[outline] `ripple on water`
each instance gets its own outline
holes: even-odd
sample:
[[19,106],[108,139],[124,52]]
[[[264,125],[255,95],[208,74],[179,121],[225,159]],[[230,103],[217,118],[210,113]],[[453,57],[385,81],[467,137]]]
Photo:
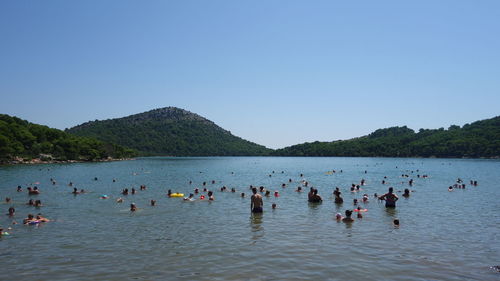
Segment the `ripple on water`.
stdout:
[[[81,163],[73,165],[47,165],[51,170],[38,170],[37,166],[18,166],[0,170],[0,198],[11,197],[20,219],[26,214],[39,211],[24,205],[28,198],[27,194],[14,192],[17,185],[39,181],[43,193],[39,197],[46,206],[39,210],[57,221],[35,227],[16,225],[9,236],[0,238],[0,260],[3,274],[14,280],[242,280],[497,280],[499,275],[494,263],[499,260],[497,197],[500,191],[496,186],[500,161],[436,159],[316,158],[157,158],[107,163]],[[415,178],[415,191],[409,199],[399,200],[396,210],[388,210],[371,195],[376,192],[382,195],[389,185],[382,185],[381,180],[385,175],[397,191],[405,189],[407,180],[400,175],[417,169],[432,176],[428,179]],[[188,202],[164,196],[167,189],[188,193],[205,181],[209,183],[213,179],[217,181],[216,185],[209,184],[208,188],[215,191],[216,202]],[[249,208],[249,184],[264,185],[272,191],[279,190],[280,197],[264,197],[264,215],[250,215]],[[349,225],[335,221],[334,214],[353,208],[353,199],[359,199],[366,191],[370,196],[370,202],[364,205],[368,209],[363,218]],[[299,173],[304,173],[310,184],[318,189],[325,201],[321,204],[307,204],[307,192],[299,193],[294,191],[300,180]],[[446,188],[458,178],[480,180],[480,187],[448,192]],[[66,184],[69,180],[91,192],[80,196],[72,196]],[[148,189],[129,196],[122,196],[118,193],[122,188],[135,186],[137,190],[140,184],[146,184]],[[333,204],[331,194],[335,186],[340,186],[345,202],[341,205]],[[351,184],[359,182],[362,177],[368,182],[361,194],[347,191]],[[221,185],[237,188],[237,193],[219,192]],[[141,210],[131,214],[128,205],[134,201]],[[0,216],[0,226],[11,225],[11,219]],[[344,169],[344,173],[324,174],[331,169]],[[392,221],[397,217],[401,222],[400,228],[393,228]],[[99,194],[109,194],[110,200],[99,200]],[[294,181],[285,188],[280,186],[290,178]],[[49,184],[50,177],[58,180],[56,187]],[[148,206],[151,199],[157,199],[157,207]],[[118,197],[124,197],[124,204],[115,203]],[[273,170],[286,172],[267,176]],[[248,198],[240,199],[240,192],[245,192]],[[272,203],[279,205],[276,210],[269,209]]]

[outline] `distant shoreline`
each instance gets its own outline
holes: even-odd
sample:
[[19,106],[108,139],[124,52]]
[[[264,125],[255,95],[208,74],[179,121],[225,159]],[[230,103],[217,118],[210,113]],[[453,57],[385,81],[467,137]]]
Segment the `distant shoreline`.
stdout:
[[409,157],[385,156],[314,156],[272,155],[265,155],[267,156],[259,155],[251,156],[231,155],[217,156],[219,155],[203,156],[162,156],[156,155],[154,156],[141,156],[133,158],[111,158],[96,160],[43,160],[39,158],[35,158],[30,160],[26,160],[18,158],[14,160],[10,160],[2,162],[0,162],[0,166],[13,165],[27,165],[50,164],[60,164],[83,163],[92,163],[109,162],[122,161],[137,160],[137,158],[143,158],[166,157],[178,158],[191,157],[195,158],[204,157],[270,157],[291,158],[295,157],[306,158],[310,157],[319,158],[326,158],[330,157],[343,158],[387,158],[410,159],[481,159],[496,160],[500,159],[500,157],[431,157],[423,157],[419,156]]
[[28,160],[17,158],[18,159],[1,162],[0,161],[0,165],[27,165],[50,164],[58,164],[81,163],[95,163],[104,162],[125,161],[134,160],[137,158],[110,158],[95,160],[43,160],[39,158],[36,158]]

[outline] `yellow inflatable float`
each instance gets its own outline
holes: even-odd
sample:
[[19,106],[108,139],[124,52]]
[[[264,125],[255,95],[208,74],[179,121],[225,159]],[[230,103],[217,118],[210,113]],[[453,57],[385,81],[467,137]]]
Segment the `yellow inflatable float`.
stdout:
[[184,197],[184,194],[182,193],[172,193],[168,196],[171,197]]

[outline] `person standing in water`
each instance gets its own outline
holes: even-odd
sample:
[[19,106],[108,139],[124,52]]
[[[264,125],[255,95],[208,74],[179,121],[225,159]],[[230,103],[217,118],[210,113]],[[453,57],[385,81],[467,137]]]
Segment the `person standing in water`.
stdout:
[[251,197],[251,212],[256,213],[262,213],[263,211],[263,202],[262,195],[258,194],[256,188],[252,188],[253,195]]
[[385,206],[389,208],[395,208],[396,206],[396,201],[399,199],[397,195],[393,193],[393,189],[394,188],[390,187],[387,193],[379,197],[380,200],[384,200],[386,201]]

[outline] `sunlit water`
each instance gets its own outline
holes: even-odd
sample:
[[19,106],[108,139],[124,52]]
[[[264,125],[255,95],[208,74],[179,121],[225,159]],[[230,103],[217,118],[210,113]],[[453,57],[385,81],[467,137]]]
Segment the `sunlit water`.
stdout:
[[[122,162],[9,166],[0,167],[0,225],[11,234],[0,238],[0,280],[249,280],[500,280],[500,274],[492,266],[500,265],[500,244],[498,238],[500,219],[500,160],[356,158],[292,158],[240,157],[236,158],[148,158]],[[264,186],[272,191],[278,190],[281,197],[264,197],[264,214],[252,216],[250,212],[249,185]],[[368,210],[362,218],[349,225],[335,220],[335,213],[353,209],[353,198],[361,199],[363,193],[370,194],[370,201],[364,205]],[[215,192],[215,201],[183,202],[182,198],[166,198],[167,189],[188,194],[196,187],[202,189],[205,180],[208,189]],[[399,190],[409,188],[416,191],[407,199],[400,197],[395,210],[388,210],[372,194],[384,194],[390,185]],[[295,191],[302,179],[318,189],[325,202],[314,205],[307,203],[307,186],[301,194]],[[27,213],[40,213],[55,221],[35,226],[24,226],[21,222]],[[340,187],[345,201],[340,207],[333,203],[332,191],[336,186]],[[42,193],[37,196],[27,196],[26,187],[36,182]],[[456,182],[458,177],[464,180],[467,188],[448,192],[448,187]],[[367,181],[361,192],[351,193],[349,189],[352,183],[358,184],[363,178]],[[25,205],[30,198],[40,199],[45,206],[38,209]],[[70,182],[90,192],[75,196],[71,194]],[[138,190],[136,195],[121,196],[120,190],[133,187]],[[4,214],[11,205],[17,209],[14,219]],[[128,210],[133,201],[140,208],[135,214]],[[219,191],[224,184],[229,189],[236,188],[236,193]],[[397,216],[402,226],[395,228],[392,222]],[[468,183],[475,179],[480,184],[475,188]],[[157,199],[157,206],[149,206],[150,199]],[[139,191],[140,184],[146,184],[147,190]],[[111,198],[105,200],[98,198],[105,193]],[[408,179],[414,179],[414,186],[408,187]],[[118,197],[124,197],[124,203],[115,203]],[[11,197],[13,202],[5,204],[5,197]],[[15,192],[18,185],[23,187],[23,192]],[[271,203],[277,203],[277,209],[271,210]],[[385,175],[389,184],[382,185]],[[430,178],[417,178],[426,173]],[[240,193],[245,192],[247,197],[241,198]],[[50,177],[58,182],[53,186]],[[13,220],[21,223],[12,226]]]

